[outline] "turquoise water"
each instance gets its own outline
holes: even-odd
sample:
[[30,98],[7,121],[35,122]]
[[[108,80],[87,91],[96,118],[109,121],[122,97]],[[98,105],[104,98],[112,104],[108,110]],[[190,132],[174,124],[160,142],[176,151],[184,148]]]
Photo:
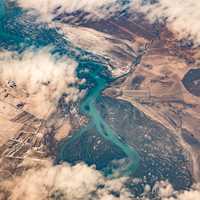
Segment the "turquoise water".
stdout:
[[[178,150],[174,154],[169,154],[169,160],[161,150],[157,155],[156,147],[155,138],[150,142],[144,139],[144,130],[138,134],[137,129],[134,135],[135,126],[141,125],[136,123],[137,120],[133,120],[130,124],[121,124],[116,120],[122,115],[126,115],[130,118],[134,118],[131,112],[127,113],[123,105],[124,112],[120,111],[120,115],[116,114],[116,119],[114,116],[114,125],[112,124],[113,130],[110,126],[112,122],[109,123],[102,117],[107,115],[100,114],[96,107],[97,102],[101,99],[101,93],[111,82],[111,75],[107,72],[106,67],[98,63],[106,63],[102,59],[92,53],[74,46],[54,29],[51,29],[47,26],[43,24],[36,25],[34,18],[28,16],[19,9],[14,6],[10,6],[3,4],[7,1],[0,0],[0,48],[12,51],[22,52],[30,47],[36,49],[51,45],[53,49],[51,54],[61,55],[65,55],[77,61],[79,64],[77,71],[79,78],[85,78],[88,82],[80,87],[87,89],[88,93],[80,103],[80,111],[90,119],[88,124],[72,134],[71,138],[68,138],[60,144],[59,149],[58,161],[63,160],[70,162],[72,164],[79,160],[85,161],[88,164],[96,164],[98,170],[102,170],[107,175],[113,175],[113,176],[134,174],[134,177],[147,177],[147,180],[150,184],[157,180],[157,177],[162,179],[166,178],[172,182],[174,179],[174,184],[183,187],[190,184],[187,177],[189,177],[183,169],[184,166],[180,160],[182,155]],[[88,148],[90,144],[97,144],[90,139],[94,137],[101,141],[104,148],[100,148],[93,152],[93,145]],[[173,150],[176,148],[171,144],[165,141],[165,136],[158,141],[159,146],[163,146]],[[152,129],[158,136],[159,129]],[[130,131],[131,138],[126,136],[127,131]],[[179,170],[177,166],[183,166]],[[148,130],[152,127],[147,125]],[[144,120],[144,117],[138,119]],[[137,148],[138,154],[134,148]],[[69,158],[70,152],[72,156]],[[76,147],[78,143],[79,148]],[[106,105],[103,101],[102,104]],[[120,138],[120,134],[123,139]],[[133,108],[127,109],[132,110]],[[75,156],[73,155],[75,151]]]
[[2,0],[0,2],[0,20],[5,14],[5,2],[6,1]]
[[[99,134],[105,139],[109,141],[114,144],[124,152],[128,158],[129,162],[126,165],[122,170],[115,170],[116,174],[113,174],[114,176],[119,175],[126,175],[133,174],[138,167],[139,165],[139,156],[137,152],[130,146],[123,142],[117,134],[110,127],[101,116],[96,107],[96,101],[98,97],[99,97],[101,93],[108,85],[109,84],[107,78],[101,75],[100,71],[98,64],[95,71],[94,69],[91,73],[91,71],[86,74],[86,79],[93,83],[93,87],[90,88],[86,96],[83,100],[80,105],[80,109],[81,113],[86,115],[90,120],[90,122],[87,127],[84,127],[84,129],[80,129],[76,134],[75,132],[73,137],[72,135],[72,140],[77,138],[78,137],[86,131],[92,126],[95,126],[96,129]],[[65,153],[65,143],[62,147],[61,153],[61,157],[65,158],[64,157]],[[91,65],[90,61],[87,65]],[[66,143],[67,146],[69,144],[67,143]]]
[[[83,68],[91,70],[89,73],[85,73],[81,78],[85,78],[90,84],[86,86],[88,92],[84,99],[80,102],[80,111],[84,114],[89,118],[90,118],[90,122],[87,126],[82,128],[69,139],[73,140],[80,136],[92,126],[94,126],[99,134],[106,140],[107,140],[114,144],[118,147],[125,153],[128,158],[128,163],[124,169],[118,173],[127,175],[133,173],[138,168],[139,162],[139,156],[137,152],[131,147],[122,141],[119,137],[110,127],[104,120],[99,113],[96,108],[95,104],[96,100],[100,95],[103,90],[107,87],[109,83],[108,79],[108,73],[107,75],[104,73],[105,69],[101,64],[95,64],[89,60],[84,62],[84,67],[79,67],[76,72],[80,75]],[[13,45],[17,44],[17,47],[21,45],[27,46],[35,44],[37,46],[39,46],[46,41],[50,44],[56,43],[57,46],[62,44],[63,47],[66,44],[65,41],[59,40],[57,39],[59,38],[54,31],[44,32],[42,28],[33,30],[29,26],[23,27],[15,33],[15,31],[12,26],[8,29],[4,27],[6,22],[4,21],[6,17],[5,8],[5,2],[1,0],[0,3],[0,37],[3,42],[7,45],[8,41]],[[61,155],[60,157],[64,159],[65,145],[69,144],[67,142],[62,145],[60,153]],[[14,16],[20,15],[20,11],[14,10],[12,14]],[[82,63],[77,57],[76,61]],[[32,36],[39,38],[33,38],[34,43],[32,40]],[[14,24],[17,28],[16,24],[17,20]],[[27,31],[26,29],[32,30],[31,31]],[[11,27],[11,31],[7,31],[10,29]],[[25,30],[25,32],[22,31]]]

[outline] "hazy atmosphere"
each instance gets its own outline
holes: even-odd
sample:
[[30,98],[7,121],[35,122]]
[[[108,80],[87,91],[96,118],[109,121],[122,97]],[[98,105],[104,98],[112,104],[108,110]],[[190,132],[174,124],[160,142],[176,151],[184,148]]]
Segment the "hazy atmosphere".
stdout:
[[189,200],[200,200],[200,42],[200,2],[195,0],[10,0],[0,0],[0,200]]

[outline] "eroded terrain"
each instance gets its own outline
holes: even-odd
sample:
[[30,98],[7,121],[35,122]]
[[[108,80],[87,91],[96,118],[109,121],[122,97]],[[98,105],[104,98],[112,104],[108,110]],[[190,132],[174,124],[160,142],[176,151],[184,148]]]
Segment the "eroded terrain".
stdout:
[[48,158],[55,159],[56,143],[69,135],[72,129],[74,130],[79,128],[82,124],[86,122],[84,117],[79,116],[74,105],[68,106],[65,105],[65,114],[63,108],[62,101],[61,99],[57,110],[50,115],[46,115],[46,110],[40,110],[40,115],[45,113],[42,118],[39,118],[31,108],[28,103],[31,103],[29,94],[19,89],[17,85],[9,83],[1,84],[0,99],[0,123],[1,127],[0,138],[0,171],[1,177],[0,181],[3,181],[21,174],[25,170],[22,166],[23,161],[26,160],[37,163]]
[[[122,99],[131,103],[152,119],[160,123],[170,130],[173,133],[180,138],[179,141],[186,150],[190,152],[192,160],[196,160],[194,163],[194,174],[199,177],[198,163],[199,157],[199,151],[181,137],[182,133],[186,130],[189,136],[199,141],[200,137],[200,130],[198,125],[200,122],[199,107],[200,109],[200,100],[198,96],[199,85],[198,87],[199,80],[198,55],[199,47],[192,47],[190,41],[178,41],[174,39],[172,34],[164,28],[160,30],[159,37],[151,41],[146,49],[144,50],[139,62],[134,65],[133,69],[129,72],[127,77],[123,77],[112,84],[104,93],[115,98]],[[193,77],[191,73],[195,74]]]
[[[38,48],[48,45],[55,45],[54,53],[70,56],[76,61],[85,60],[86,66],[88,61],[93,60],[107,67],[110,71],[114,80],[103,93],[103,97],[100,97],[96,105],[102,117],[106,122],[117,134],[123,142],[136,149],[140,156],[140,167],[136,173],[139,177],[153,185],[158,180],[169,179],[176,189],[187,188],[191,185],[193,180],[200,181],[200,125],[199,68],[200,48],[189,39],[176,39],[176,35],[171,32],[163,21],[158,21],[151,23],[139,12],[128,13],[123,11],[104,19],[90,20],[87,13],[80,11],[70,13],[64,12],[54,18],[53,23],[39,25],[34,22],[36,15],[29,17],[29,13],[21,14],[12,11],[13,1],[8,6],[8,11],[15,15],[6,17],[1,21],[2,30],[0,40],[1,47],[10,51],[18,49],[22,52],[28,47],[34,46]],[[45,109],[46,103],[41,106],[37,98],[31,95],[18,86],[13,80],[1,83],[0,88],[0,183],[22,175],[30,167],[23,164],[24,159],[33,162],[35,167],[44,160],[49,159],[56,160],[58,142],[66,142],[66,147],[61,160],[65,160],[73,164],[80,161],[85,161],[88,165],[96,164],[97,168],[106,171],[112,172],[113,168],[122,168],[127,159],[123,152],[117,147],[101,137],[95,127],[91,127],[86,131],[82,125],[88,123],[89,119],[79,113],[79,102],[66,104],[63,99],[68,95],[59,96],[59,101],[54,110]],[[98,76],[108,76],[104,74],[95,74],[92,85],[85,85],[89,92],[95,85]],[[71,142],[71,134],[76,132],[81,127],[84,133]],[[90,74],[90,64],[82,69],[88,78],[87,70]],[[46,86],[50,83],[46,81],[41,83]],[[58,11],[59,7],[52,12]]]

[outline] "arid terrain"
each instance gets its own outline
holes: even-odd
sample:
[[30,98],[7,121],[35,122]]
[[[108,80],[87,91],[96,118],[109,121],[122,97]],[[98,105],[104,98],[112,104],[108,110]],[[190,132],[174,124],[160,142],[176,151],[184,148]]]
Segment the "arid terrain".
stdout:
[[[199,57],[199,47],[192,47],[190,41],[178,41],[174,39],[172,33],[170,33],[163,27],[160,32],[158,37],[148,42],[139,59],[140,59],[138,63],[133,64],[131,69],[127,76],[123,76],[112,84],[103,94],[119,99],[122,99],[131,103],[136,107],[147,115],[152,119],[160,123],[170,130],[180,138],[180,142],[183,146],[189,152],[191,157],[195,160],[194,166],[200,166],[195,162],[199,162],[200,134],[200,130],[198,125],[200,122],[199,108],[200,110],[199,86],[198,84],[200,79],[198,63]],[[199,169],[194,169],[195,176],[199,177]],[[195,78],[192,78],[191,72],[195,74]],[[194,146],[192,143],[198,144]]]
[[102,200],[124,200],[145,199],[188,200],[178,196],[190,192],[197,191],[197,200],[200,195],[200,78],[200,37],[199,14],[200,4],[196,1],[188,0],[130,1],[126,0],[120,1],[111,0],[93,1],[67,1],[59,0],[55,1],[43,0],[7,0],[0,2],[0,200],[44,200],[48,199],[71,200],[87,199]]
[[[76,110],[75,106],[71,105],[71,109],[67,113],[63,113],[62,106],[62,97],[56,111],[48,115],[45,109],[40,109],[37,113],[31,103],[35,103],[28,93],[17,86],[13,80],[7,83],[1,83],[0,102],[0,124],[1,128],[0,137],[0,175],[1,173],[0,181],[1,183],[23,173],[26,167],[23,167],[23,162],[31,162],[39,165],[43,160],[50,159],[54,159],[55,155],[56,143],[68,136],[72,130],[79,128],[84,123],[86,119],[81,117]],[[42,116],[44,117],[37,117]]]

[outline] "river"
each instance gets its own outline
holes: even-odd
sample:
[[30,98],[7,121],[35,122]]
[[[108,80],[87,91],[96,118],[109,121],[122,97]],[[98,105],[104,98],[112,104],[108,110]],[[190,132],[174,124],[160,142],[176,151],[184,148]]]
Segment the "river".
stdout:
[[[98,111],[95,104],[97,99],[101,94],[101,92],[109,85],[108,77],[102,75],[102,71],[106,69],[98,64],[88,61],[85,63],[90,69],[90,66],[94,66],[92,72],[86,73],[84,78],[88,80],[92,83],[93,87],[86,88],[88,90],[87,94],[81,102],[80,105],[80,109],[81,113],[87,116],[90,120],[89,124],[85,127],[81,128],[78,132],[74,133],[72,137],[68,139],[66,143],[62,143],[60,151],[60,156],[64,160],[64,156],[65,148],[68,143],[68,140],[74,140],[86,131],[92,126],[94,126],[99,134],[106,140],[107,140],[114,144],[124,152],[128,158],[128,163],[124,169],[120,171],[120,174],[126,174],[124,175],[132,174],[138,168],[139,164],[139,157],[138,153],[134,149],[134,148],[123,142],[120,138],[118,134],[114,132],[102,117]],[[4,31],[3,22],[6,18],[5,5],[5,0],[0,0],[0,36],[4,41],[9,40],[19,41],[20,44],[20,37],[15,36],[14,34],[10,34],[7,30]],[[77,74],[82,70],[82,68],[78,68]],[[87,66],[86,69],[87,71]]]
[[5,14],[5,2],[6,1],[2,0],[0,2],[0,21],[1,19]]
[[[135,149],[122,141],[117,133],[114,132],[102,117],[96,107],[96,101],[99,96],[100,96],[102,91],[108,86],[109,82],[105,76],[102,76],[100,71],[98,68],[98,64],[95,71],[94,69],[92,72],[87,73],[86,79],[92,81],[93,85],[88,91],[84,99],[81,101],[80,108],[81,113],[87,116],[90,120],[89,124],[83,129],[81,129],[70,138],[70,140],[73,140],[78,137],[86,131],[92,126],[95,126],[98,133],[105,139],[109,141],[114,144],[124,152],[128,158],[128,164],[115,174],[124,175],[126,175],[133,174],[138,167],[139,165],[139,156]],[[61,157],[64,158],[65,151],[65,147],[68,143],[68,142],[62,145],[60,153],[61,153]],[[88,66],[89,65],[93,64],[88,62]]]

